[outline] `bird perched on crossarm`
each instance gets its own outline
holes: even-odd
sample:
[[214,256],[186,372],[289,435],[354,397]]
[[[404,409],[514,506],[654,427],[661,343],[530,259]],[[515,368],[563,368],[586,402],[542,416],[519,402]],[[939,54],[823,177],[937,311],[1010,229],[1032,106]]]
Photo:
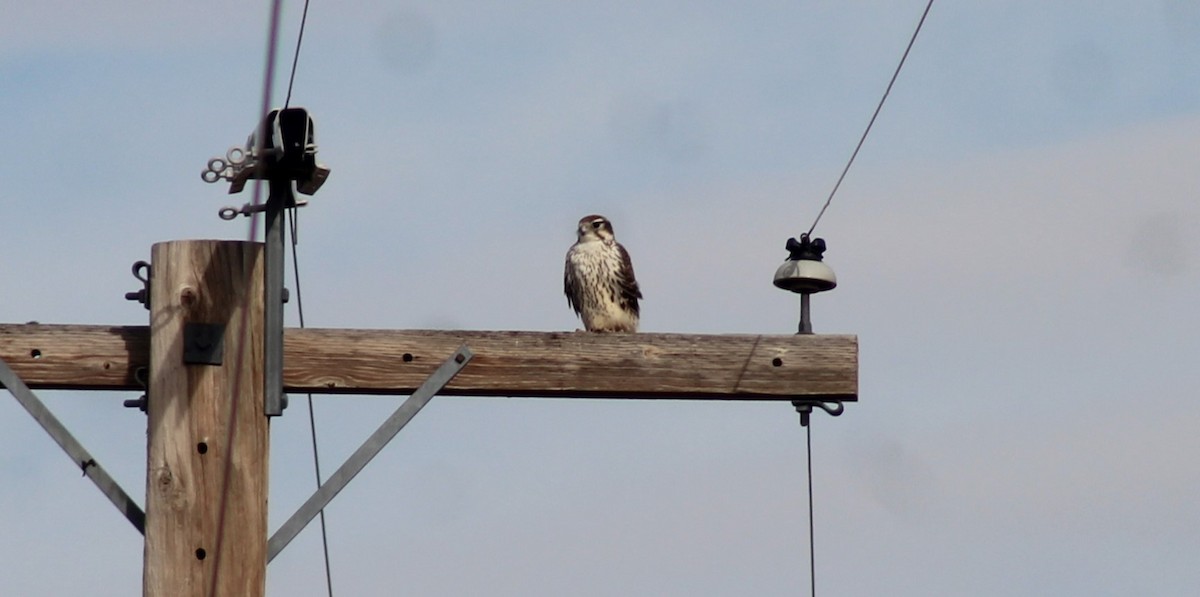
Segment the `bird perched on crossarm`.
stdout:
[[577,242],[567,251],[564,278],[564,289],[569,304],[581,318],[588,332],[636,332],[639,324],[639,300],[642,296],[636,280],[629,255],[625,248],[616,241],[612,225],[608,219],[599,215],[589,215],[580,220],[577,229]]

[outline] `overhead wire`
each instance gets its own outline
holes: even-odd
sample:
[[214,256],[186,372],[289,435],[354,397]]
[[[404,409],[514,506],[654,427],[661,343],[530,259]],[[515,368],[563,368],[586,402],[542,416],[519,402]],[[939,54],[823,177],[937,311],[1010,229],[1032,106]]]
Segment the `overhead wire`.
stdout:
[[[236,428],[236,412],[239,395],[244,348],[247,343],[241,340],[238,344],[227,429],[226,454],[218,516],[212,579],[209,596],[215,597],[219,575],[228,502],[227,498],[232,471],[232,451]],[[828,208],[857,157],[897,79],[932,7],[934,0],[929,0],[892,76],[864,131],[826,200],[809,229],[808,236],[812,233]],[[264,116],[269,112],[272,87],[274,76],[281,7],[282,0],[273,0],[271,6],[267,54],[260,114]],[[813,500],[811,430],[806,427],[808,477],[808,490],[811,590],[815,597],[815,541],[813,527]],[[300,327],[305,327],[302,303],[296,239],[298,219],[289,211],[289,224],[292,236],[293,276],[295,280]],[[305,1],[297,41],[293,57],[284,108],[290,104],[307,18],[309,0]],[[320,469],[312,394],[308,394],[308,409],[316,478],[319,487],[322,482]],[[328,594],[332,597],[332,587],[325,515],[321,510],[320,515],[324,559]],[[250,219],[248,238],[253,242],[257,235],[259,213],[255,212]],[[256,154],[261,155],[265,145],[266,136],[261,129],[256,137]],[[249,309],[243,308],[239,329],[244,338],[248,331],[246,325]],[[261,183],[254,185],[252,203],[256,208],[261,202]]]
[[[297,246],[298,242],[298,215],[295,209],[287,211],[289,229],[291,236],[291,245],[293,272],[293,279],[296,287],[297,307],[300,328],[306,328],[301,288]],[[289,107],[306,27],[309,4],[309,0],[305,0],[293,57],[284,107]],[[316,484],[319,489],[323,481],[320,466],[313,395],[309,392],[306,396],[309,421],[309,426]],[[328,597],[333,597],[331,565],[329,553],[327,525],[325,511],[321,510],[319,514],[323,560]]]
[[806,444],[808,487],[808,512],[809,534],[810,576],[811,595],[815,597],[816,593],[815,570],[815,541],[814,518],[812,460],[811,424],[805,425],[806,435]]
[[[245,346],[248,332],[247,322],[250,309],[245,305],[242,310],[239,328],[242,337],[237,346],[226,438],[226,455],[222,477],[222,488],[218,511],[217,528],[212,565],[213,570],[210,583],[209,597],[216,597],[220,575],[233,459],[233,443],[236,436],[236,424]],[[265,118],[270,109],[276,62],[282,0],[273,0],[270,11],[267,53],[260,110],[263,120],[261,126],[267,125]],[[305,0],[302,17],[290,73],[285,108],[290,104],[310,1]],[[301,327],[305,326],[299,284],[299,271],[296,259],[296,219],[289,219],[292,235],[293,263]],[[333,596],[325,517],[323,510],[320,515],[327,592]],[[312,395],[308,394],[308,401],[311,433],[317,484],[321,483]],[[256,208],[261,205],[261,183],[265,162],[260,160],[257,165],[256,182],[253,187],[251,204]],[[253,243],[257,239],[260,212],[253,210],[247,239]],[[260,128],[256,137],[255,155],[263,155],[267,138],[266,131]]]
[[[296,290],[297,306],[300,328],[305,328],[305,324],[297,250],[298,240],[298,215],[295,209],[287,212],[291,234],[291,243],[293,274],[293,278]],[[320,488],[323,482],[320,466],[313,396],[312,393],[307,393],[307,402],[311,443],[317,488]],[[319,514],[327,593],[329,597],[333,597],[333,592],[325,512],[323,508]]]
[[847,163],[843,169],[834,186],[807,233],[807,236],[811,236],[821,218],[831,203],[863,145],[872,128],[900,73],[928,15],[933,4],[934,0],[929,0],[894,72],[864,131],[858,141]]
[[[883,107],[913,47],[935,0],[928,0],[919,20],[891,77],[865,129],[859,139],[850,157],[823,205],[805,236],[811,236],[817,225],[828,208],[853,164]],[[806,416],[802,416],[802,423],[805,427],[806,439],[809,547],[810,579],[810,596],[816,597],[816,582],[814,510],[811,425]]]
[[289,107],[301,48],[306,24],[309,5],[309,0],[305,0],[295,49],[289,79],[288,89],[284,105],[285,108]]
[[[221,496],[218,507],[217,525],[212,566],[212,575],[209,587],[209,597],[217,597],[223,552],[229,492],[233,466],[234,440],[236,436],[236,427],[245,349],[247,344],[249,305],[245,304],[242,309],[239,326],[240,339],[237,343],[225,444],[226,450],[221,486]],[[266,61],[259,114],[264,118],[256,135],[255,155],[261,156],[265,150],[266,132],[262,127],[266,126],[265,115],[269,112],[273,85],[282,0],[273,0],[270,13]],[[266,163],[258,159],[256,178],[252,193],[252,204],[257,209],[261,203],[261,180]],[[249,224],[248,241],[255,242],[261,212],[254,211]],[[253,298],[246,297],[247,304]]]
[[[295,209],[287,210],[291,241],[293,277],[296,288],[297,306],[300,328],[305,328],[305,321],[301,289],[297,247],[298,241],[298,215]],[[285,109],[290,105],[298,63],[305,32],[309,7],[309,0],[305,0],[298,32],[289,78],[288,88],[284,105]],[[307,393],[307,407],[309,419],[309,427],[316,482],[318,489],[323,482],[320,466],[313,394]],[[323,560],[326,582],[327,596],[333,597],[333,589],[326,517],[324,508],[319,513]]]

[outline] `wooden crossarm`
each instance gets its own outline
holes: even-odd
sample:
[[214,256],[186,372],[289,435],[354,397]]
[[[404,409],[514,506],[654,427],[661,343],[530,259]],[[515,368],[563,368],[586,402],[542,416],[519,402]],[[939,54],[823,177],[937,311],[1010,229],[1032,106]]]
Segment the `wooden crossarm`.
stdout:
[[[855,335],[700,335],[645,333],[626,335],[565,332],[310,329],[286,330],[284,384],[287,392],[335,394],[409,394],[459,345],[466,343],[477,357],[443,392],[449,395],[650,399],[785,400],[811,398],[850,401],[857,399],[858,349]],[[32,389],[140,390],[133,373],[149,361],[149,327],[139,326],[0,324],[0,355]]]

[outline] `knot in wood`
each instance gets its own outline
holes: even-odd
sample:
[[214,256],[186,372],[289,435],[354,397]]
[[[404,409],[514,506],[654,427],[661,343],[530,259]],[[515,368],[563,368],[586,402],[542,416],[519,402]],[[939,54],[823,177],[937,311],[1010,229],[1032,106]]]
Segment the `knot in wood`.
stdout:
[[180,303],[186,307],[193,307],[198,300],[198,294],[196,290],[189,286],[185,286],[180,292]]

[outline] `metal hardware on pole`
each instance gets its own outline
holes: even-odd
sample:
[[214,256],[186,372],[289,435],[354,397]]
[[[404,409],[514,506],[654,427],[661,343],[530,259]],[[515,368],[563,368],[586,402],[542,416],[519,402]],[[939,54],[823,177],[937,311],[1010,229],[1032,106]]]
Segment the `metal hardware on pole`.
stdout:
[[474,355],[466,345],[462,345],[427,378],[410,396],[347,460],[272,536],[268,543],[268,562],[278,555],[303,529],[416,415],[428,402],[466,366]]
[[263,204],[245,204],[240,208],[222,207],[217,214],[224,220],[233,220],[238,214],[249,216],[262,212],[265,216],[264,353],[264,414],[269,417],[281,415],[287,404],[282,385],[283,357],[283,305],[288,294],[283,286],[285,273],[284,260],[285,211],[308,204],[295,198],[295,191],[310,196],[321,187],[331,172],[329,168],[316,162],[315,125],[305,108],[273,109],[249,138],[245,147],[232,147],[224,157],[211,158],[201,176],[205,182],[214,183],[223,180],[230,182],[229,193],[240,193],[251,179],[266,180],[269,185],[268,200]]
[[28,413],[32,416],[83,472],[140,533],[145,534],[145,513],[107,472],[74,437],[8,365],[4,360],[0,358],[0,387],[7,388]]

